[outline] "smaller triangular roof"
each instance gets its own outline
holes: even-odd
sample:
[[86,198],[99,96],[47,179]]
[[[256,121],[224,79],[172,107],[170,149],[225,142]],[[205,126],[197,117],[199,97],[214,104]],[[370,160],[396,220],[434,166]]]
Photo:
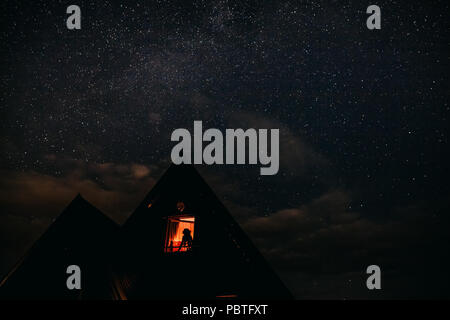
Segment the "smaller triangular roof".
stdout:
[[[79,193],[27,252],[0,284],[0,297],[43,299],[49,298],[66,299],[71,299],[83,296],[104,297],[102,278],[106,275],[108,268],[107,264],[109,247],[119,227],[116,223],[88,202]],[[82,273],[82,290],[69,291],[66,285],[67,274],[65,269],[71,264],[80,266]]]

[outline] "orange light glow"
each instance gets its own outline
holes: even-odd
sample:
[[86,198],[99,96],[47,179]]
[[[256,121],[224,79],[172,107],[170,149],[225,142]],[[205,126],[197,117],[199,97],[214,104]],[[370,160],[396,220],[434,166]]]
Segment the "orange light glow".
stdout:
[[235,298],[238,296],[235,294],[226,294],[228,295],[223,295],[215,296],[218,298]]
[[[181,252],[190,251],[192,248],[192,241],[194,237],[194,231],[195,217],[191,216],[174,216],[168,217],[167,222],[167,228],[165,245],[164,252]],[[183,243],[183,237],[185,241]]]

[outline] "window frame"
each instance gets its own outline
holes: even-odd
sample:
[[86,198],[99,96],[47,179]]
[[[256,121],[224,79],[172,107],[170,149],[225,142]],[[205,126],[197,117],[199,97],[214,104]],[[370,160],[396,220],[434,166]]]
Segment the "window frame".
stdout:
[[[194,250],[194,239],[196,239],[197,227],[197,217],[191,214],[187,214],[182,213],[184,214],[178,214],[172,215],[165,217],[165,221],[166,225],[165,229],[163,247],[163,252],[166,254],[188,253]],[[175,250],[173,249],[178,248],[178,246],[174,247],[173,246],[171,251],[167,250],[170,248],[169,243],[169,228],[171,221],[171,219],[177,218],[182,219],[183,217],[188,218],[193,218],[194,220],[195,221],[191,222],[193,225],[193,230],[191,235],[192,237],[192,244],[190,250]]]

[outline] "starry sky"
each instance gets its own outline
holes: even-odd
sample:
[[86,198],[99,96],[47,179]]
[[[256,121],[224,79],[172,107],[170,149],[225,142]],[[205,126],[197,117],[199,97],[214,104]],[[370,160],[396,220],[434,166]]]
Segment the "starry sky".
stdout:
[[[5,274],[78,192],[118,223],[123,223],[170,164],[171,134],[175,128],[193,128],[193,120],[203,120],[203,128],[280,128],[280,172],[274,176],[259,176],[259,166],[197,166],[200,172],[297,298],[327,299],[448,297],[450,291],[449,218],[448,140],[449,96],[449,5],[444,1],[281,1],[277,2],[259,1],[78,1],[2,1],[0,13],[1,34],[0,59],[0,277]],[[372,292],[365,287],[366,267],[377,263],[382,269],[382,291]],[[81,7],[81,30],[66,29],[66,8],[73,3]],[[382,30],[368,30],[366,8],[373,3],[381,7]]]

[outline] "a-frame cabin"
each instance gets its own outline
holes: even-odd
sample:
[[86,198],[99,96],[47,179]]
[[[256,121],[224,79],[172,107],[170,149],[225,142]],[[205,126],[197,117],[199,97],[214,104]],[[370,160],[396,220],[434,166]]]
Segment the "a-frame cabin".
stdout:
[[[6,277],[0,282],[0,299],[110,299],[114,297],[114,292],[111,287],[109,270],[110,270],[109,260],[112,243],[116,236],[119,226],[96,208],[78,195],[55,220],[46,231],[34,244]],[[69,276],[66,271],[69,265],[78,265],[81,270],[81,290],[68,290],[66,283]]]
[[121,228],[116,258],[114,264],[115,273],[114,282],[118,294],[116,298],[127,299],[165,299],[169,298],[188,299],[232,298],[245,299],[289,299],[293,297],[259,252],[193,166],[189,165],[172,165]]
[[[178,166],[172,165],[121,228],[79,195],[69,205],[0,284],[0,299],[196,299],[236,298],[241,299],[288,299],[293,297],[259,252],[198,173],[193,166],[182,165]],[[68,290],[66,268],[74,264],[81,268],[82,290]]]

